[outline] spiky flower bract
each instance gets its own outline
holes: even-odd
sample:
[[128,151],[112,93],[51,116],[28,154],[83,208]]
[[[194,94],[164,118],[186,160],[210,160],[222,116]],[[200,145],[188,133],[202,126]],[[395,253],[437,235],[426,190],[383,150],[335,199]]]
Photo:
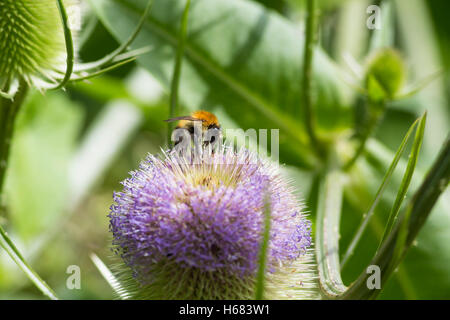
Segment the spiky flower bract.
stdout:
[[303,208],[290,185],[281,174],[278,166],[245,149],[236,152],[229,148],[221,148],[216,153],[204,152],[197,161],[175,152],[163,153],[161,157],[150,155],[141,164],[139,170],[132,172],[131,177],[123,182],[124,190],[114,195],[115,204],[111,206],[110,227],[114,238],[113,245],[116,253],[121,256],[127,266],[121,273],[126,274],[128,269],[132,271],[133,279],[124,280],[130,285],[130,297],[148,299],[254,299],[255,279],[264,223],[264,210],[267,191],[270,199],[271,223],[265,286],[265,299],[311,298],[315,291],[310,250],[311,240],[311,225],[302,212]]
[[[54,84],[59,77],[65,72],[67,55],[62,22],[58,8],[55,0],[0,0],[0,90],[6,90],[16,82],[23,79],[29,86],[33,86],[39,89],[44,89]],[[77,0],[63,0],[66,7],[79,4]],[[75,11],[69,9],[69,13]]]

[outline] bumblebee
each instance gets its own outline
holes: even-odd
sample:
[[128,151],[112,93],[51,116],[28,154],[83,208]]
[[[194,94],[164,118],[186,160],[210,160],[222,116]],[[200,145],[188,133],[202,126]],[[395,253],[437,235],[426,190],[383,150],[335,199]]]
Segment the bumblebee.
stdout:
[[[204,145],[213,144],[221,137],[221,128],[217,117],[212,113],[204,110],[200,110],[192,113],[188,116],[184,116],[171,118],[164,121],[169,122],[179,121],[175,129],[182,129],[187,130],[193,139],[195,128],[195,122],[201,122],[202,134],[206,138],[202,140]],[[175,141],[175,145],[183,141],[182,137],[180,137]]]

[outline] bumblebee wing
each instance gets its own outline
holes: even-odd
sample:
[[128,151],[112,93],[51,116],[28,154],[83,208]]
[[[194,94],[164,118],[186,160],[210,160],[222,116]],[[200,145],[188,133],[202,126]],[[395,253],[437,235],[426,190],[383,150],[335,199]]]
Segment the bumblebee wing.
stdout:
[[190,116],[183,116],[179,117],[171,118],[163,121],[168,122],[172,122],[181,120],[198,121],[202,121],[204,120],[200,119]]

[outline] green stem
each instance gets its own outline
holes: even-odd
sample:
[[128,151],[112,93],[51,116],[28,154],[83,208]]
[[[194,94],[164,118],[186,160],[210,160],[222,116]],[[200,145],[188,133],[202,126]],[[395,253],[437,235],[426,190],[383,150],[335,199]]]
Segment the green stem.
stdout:
[[[171,84],[170,101],[170,109],[169,118],[174,118],[178,113],[178,95],[181,72],[181,69],[185,46],[186,40],[187,28],[188,16],[190,5],[190,0],[187,0],[184,10],[181,23],[181,27],[178,39],[178,45],[176,53],[176,58],[174,70]],[[169,122],[168,127],[168,144],[170,145],[171,138],[171,134],[174,127],[173,123]]]
[[[384,103],[380,106],[375,106],[375,110],[371,110],[368,122],[367,121],[367,126],[360,140],[359,145],[352,158],[344,165],[343,170],[347,171],[354,165],[357,160],[361,155],[365,149],[366,143],[373,133],[379,122],[382,114],[383,114],[382,110],[384,110]],[[372,109],[370,106],[368,110]],[[370,101],[369,104],[373,104]]]
[[304,52],[303,79],[303,95],[304,111],[305,115],[304,119],[306,128],[312,147],[320,154],[322,154],[322,150],[316,133],[316,120],[312,104],[312,72],[314,51],[316,31],[316,0],[307,0],[307,9],[306,32]]
[[260,249],[258,265],[258,269],[256,279],[255,300],[262,300],[264,297],[264,289],[266,272],[267,258],[270,237],[271,219],[271,208],[270,197],[268,193],[265,198],[264,215],[264,231]]
[[69,81],[73,71],[74,65],[74,55],[75,57],[73,39],[69,24],[68,16],[62,0],[57,0],[57,6],[61,17],[63,28],[65,40],[66,50],[67,55],[66,66],[66,71],[64,77],[60,83],[52,89],[59,89],[65,86]]
[[8,254],[11,258],[27,276],[35,285],[42,293],[52,300],[58,300],[58,299],[55,293],[39,276],[29,265],[14,244],[2,227],[0,225],[0,245]]
[[143,27],[149,16],[154,0],[149,0],[147,5],[142,16],[141,17],[137,26],[131,35],[115,50],[109,54],[98,60],[93,62],[77,64],[75,68],[75,72],[88,71],[101,68],[107,66],[111,63],[117,62],[116,60],[120,55],[124,53],[137,37]]

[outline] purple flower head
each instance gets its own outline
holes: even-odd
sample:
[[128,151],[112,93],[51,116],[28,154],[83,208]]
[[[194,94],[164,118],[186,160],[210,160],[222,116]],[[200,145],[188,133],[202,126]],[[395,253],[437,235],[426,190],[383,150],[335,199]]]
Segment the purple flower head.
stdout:
[[130,177],[123,182],[124,190],[114,195],[115,204],[111,206],[110,227],[114,238],[113,243],[115,250],[132,270],[135,277],[142,286],[157,282],[162,267],[204,274],[226,274],[237,279],[252,279],[258,267],[258,259],[264,225],[264,209],[267,195],[270,200],[271,216],[271,227],[267,261],[269,273],[276,274],[284,266],[292,266],[304,255],[311,244],[311,225],[302,213],[302,206],[293,193],[292,189],[279,172],[278,166],[245,149],[235,153],[230,147],[215,153],[204,153],[198,162],[173,152],[163,153],[162,157],[148,156],[141,164],[139,170],[132,172]]

